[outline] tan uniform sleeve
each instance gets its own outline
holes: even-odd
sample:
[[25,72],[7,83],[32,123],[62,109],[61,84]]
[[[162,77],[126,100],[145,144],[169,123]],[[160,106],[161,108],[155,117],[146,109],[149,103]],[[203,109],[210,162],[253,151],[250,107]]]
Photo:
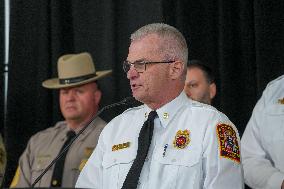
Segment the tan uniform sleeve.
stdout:
[[1,187],[5,171],[7,159],[6,156],[6,152],[3,140],[1,134],[0,136],[0,185]]
[[11,184],[10,187],[10,188],[19,187],[30,187],[32,183],[31,182],[30,177],[31,179],[31,171],[30,162],[32,161],[30,158],[29,154],[31,153],[30,148],[31,148],[30,144],[31,142],[30,140],[25,150],[21,156],[19,160],[19,164],[13,179]]

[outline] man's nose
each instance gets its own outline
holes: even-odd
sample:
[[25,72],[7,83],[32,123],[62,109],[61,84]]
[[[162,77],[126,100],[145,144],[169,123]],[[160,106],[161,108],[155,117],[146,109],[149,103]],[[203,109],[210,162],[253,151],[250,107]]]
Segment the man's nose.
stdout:
[[75,98],[75,94],[76,96],[75,91],[69,91],[67,95],[67,100],[74,100]]
[[190,97],[192,96],[192,94],[190,90],[191,89],[186,88],[185,91],[187,96]]
[[130,68],[128,72],[127,73],[127,77],[130,81],[130,79],[134,79],[134,78],[138,77],[139,73],[137,71],[134,67],[135,66],[130,66]]

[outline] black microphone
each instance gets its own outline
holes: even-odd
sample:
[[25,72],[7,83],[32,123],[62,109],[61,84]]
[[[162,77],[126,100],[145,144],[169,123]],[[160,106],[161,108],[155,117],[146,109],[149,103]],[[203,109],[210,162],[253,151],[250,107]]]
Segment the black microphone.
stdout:
[[114,103],[106,106],[104,107],[99,111],[97,113],[86,125],[87,126],[83,127],[70,142],[56,157],[44,170],[37,178],[33,183],[31,186],[31,188],[35,188],[34,187],[41,179],[50,168],[51,167],[55,164],[70,147],[75,140],[90,126],[94,123],[96,118],[103,112],[114,107],[124,105],[128,105],[135,104],[137,101],[132,97],[127,97],[125,98],[119,102]]

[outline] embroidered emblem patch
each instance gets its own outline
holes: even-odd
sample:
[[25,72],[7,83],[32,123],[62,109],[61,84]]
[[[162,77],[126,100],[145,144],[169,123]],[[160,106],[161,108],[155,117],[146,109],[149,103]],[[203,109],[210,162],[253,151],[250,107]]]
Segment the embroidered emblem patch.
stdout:
[[176,134],[175,138],[173,142],[174,147],[179,149],[183,149],[190,143],[190,139],[189,134],[190,136],[190,131],[188,130],[183,130],[185,131],[179,130],[178,130]]
[[78,170],[79,168],[79,172],[80,170],[81,172],[84,167],[88,160],[89,159],[85,158],[81,160],[80,164]]
[[284,104],[284,98],[280,99],[278,99],[278,103],[280,104]]
[[16,170],[15,176],[14,177],[10,186],[10,188],[12,188],[16,187],[16,186],[18,183],[20,179],[20,172],[19,165]]
[[230,125],[224,124],[218,124],[216,130],[217,128],[217,132],[219,144],[220,156],[226,158],[230,159],[236,162],[240,163],[240,152],[237,135],[235,131]]
[[115,145],[112,146],[112,151],[115,151],[120,150],[125,148],[129,148],[130,146],[130,142],[128,142],[124,143]]
[[89,158],[91,155],[94,149],[93,147],[86,147],[84,151],[84,154],[85,158]]
[[81,161],[78,169],[79,169],[81,172],[83,168],[87,162],[89,157],[90,157],[94,149],[93,147],[86,147],[84,150],[84,157]]

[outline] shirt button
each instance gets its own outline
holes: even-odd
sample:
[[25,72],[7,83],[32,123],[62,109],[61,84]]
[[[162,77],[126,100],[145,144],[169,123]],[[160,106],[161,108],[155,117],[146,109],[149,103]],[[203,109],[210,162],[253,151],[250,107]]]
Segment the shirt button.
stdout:
[[176,162],[176,159],[172,159],[171,162]]

